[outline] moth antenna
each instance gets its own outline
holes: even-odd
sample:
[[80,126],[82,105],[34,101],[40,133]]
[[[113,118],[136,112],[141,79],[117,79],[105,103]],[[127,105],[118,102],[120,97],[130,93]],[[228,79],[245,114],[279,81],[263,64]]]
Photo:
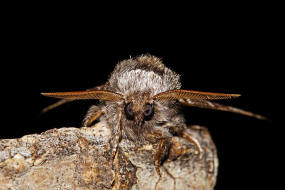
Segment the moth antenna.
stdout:
[[62,99],[62,100],[57,101],[57,102],[50,105],[41,110],[40,114],[42,114],[46,113],[51,110],[56,108],[62,105],[73,101],[73,100]]
[[123,95],[114,92],[103,90],[92,90],[88,91],[82,91],[64,92],[57,92],[45,93],[41,93],[42,95],[50,97],[63,99],[68,100],[81,100],[94,99],[110,101],[118,101],[123,99]]
[[[61,100],[57,101],[57,102],[50,105],[46,107],[41,110],[40,114],[44,114],[60,106],[71,102],[75,100],[68,99],[70,100],[64,99]],[[98,86],[87,89],[87,91],[96,90],[103,90],[105,86],[106,85],[102,85]]]
[[224,99],[228,99],[238,97],[242,95],[238,94],[227,94],[221,93],[205,92],[190,90],[185,90],[178,89],[174,90],[171,90],[163,92],[158,94],[153,97],[154,100],[165,101],[169,101],[179,99],[187,99],[206,100],[211,100]]
[[264,116],[247,111],[242,109],[230,106],[223,105],[218,103],[211,102],[206,100],[196,100],[184,99],[180,99],[179,102],[183,104],[183,105],[195,107],[204,108],[210,109],[223,111],[230,112],[238,114],[244,115],[258,119],[263,120],[268,120],[268,118],[264,117]]

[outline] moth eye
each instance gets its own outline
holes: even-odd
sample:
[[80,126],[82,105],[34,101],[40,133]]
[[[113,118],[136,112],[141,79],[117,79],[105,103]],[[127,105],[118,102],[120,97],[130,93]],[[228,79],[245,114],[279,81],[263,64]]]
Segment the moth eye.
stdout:
[[153,104],[147,103],[145,107],[144,114],[144,120],[148,121],[151,120],[154,114],[154,108]]
[[133,106],[131,102],[130,102],[126,104],[124,109],[126,117],[128,120],[133,120],[134,119]]

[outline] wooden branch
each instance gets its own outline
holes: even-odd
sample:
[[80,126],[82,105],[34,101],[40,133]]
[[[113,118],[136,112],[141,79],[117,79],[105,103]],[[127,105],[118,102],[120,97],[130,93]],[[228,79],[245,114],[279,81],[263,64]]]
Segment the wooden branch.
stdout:
[[169,156],[160,167],[161,175],[160,180],[156,171],[153,159],[153,154],[156,144],[145,145],[141,147],[137,147],[133,142],[123,139],[120,143],[116,156],[112,158],[112,149],[109,142],[112,138],[110,130],[103,123],[99,123],[94,126],[89,128],[65,128],[49,130],[40,134],[27,135],[18,139],[6,139],[0,140],[0,190],[9,189],[17,190],[24,189],[36,190],[43,189],[79,189],[77,190],[94,189],[131,189],[135,190],[142,189],[152,189],[199,189],[212,190],[216,182],[218,162],[216,150],[215,146],[208,132],[205,128],[197,126],[191,126],[186,132],[198,142],[203,151],[197,155],[196,146],[182,137],[172,137],[172,146],[169,151]]

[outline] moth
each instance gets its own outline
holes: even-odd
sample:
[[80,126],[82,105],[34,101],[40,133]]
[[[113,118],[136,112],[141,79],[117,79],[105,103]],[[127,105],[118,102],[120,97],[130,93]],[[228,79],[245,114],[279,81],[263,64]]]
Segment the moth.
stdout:
[[168,147],[170,146],[170,139],[174,136],[180,136],[193,143],[199,152],[201,151],[199,146],[193,138],[183,131],[187,128],[185,120],[180,108],[183,105],[195,107],[213,109],[241,114],[261,119],[265,119],[263,116],[237,108],[223,105],[209,100],[215,100],[235,98],[241,96],[238,94],[229,94],[188,90],[181,89],[180,76],[165,66],[159,58],[151,55],[143,55],[129,59],[119,62],[110,76],[107,82],[103,85],[92,88],[85,91],[65,92],[56,92],[42,93],[42,95],[61,99],[60,101],[45,108],[42,112],[46,112],[58,106],[75,100],[94,99],[100,100],[99,103],[90,107],[83,121],[83,126],[88,127],[98,119],[106,123],[110,128],[114,137],[114,141],[118,148],[119,141],[123,138],[133,141],[137,144],[150,143],[157,143],[157,148],[154,157],[155,165],[158,173],[160,174],[159,167]]

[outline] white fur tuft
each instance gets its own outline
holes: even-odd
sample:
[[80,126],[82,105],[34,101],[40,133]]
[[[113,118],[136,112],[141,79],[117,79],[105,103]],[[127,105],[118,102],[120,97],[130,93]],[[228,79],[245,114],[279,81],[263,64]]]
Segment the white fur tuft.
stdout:
[[[172,86],[170,81],[168,80],[173,80],[173,77],[172,79],[168,79],[168,77],[162,76],[156,74],[152,71],[147,71],[139,69],[135,69],[137,70],[133,70],[123,73],[118,79],[118,87],[119,93],[126,94],[132,93],[138,91],[144,92],[145,91],[149,91],[154,95],[171,89],[172,88],[177,88],[177,84],[176,87]],[[176,76],[177,79],[176,79],[179,84],[179,76]]]

